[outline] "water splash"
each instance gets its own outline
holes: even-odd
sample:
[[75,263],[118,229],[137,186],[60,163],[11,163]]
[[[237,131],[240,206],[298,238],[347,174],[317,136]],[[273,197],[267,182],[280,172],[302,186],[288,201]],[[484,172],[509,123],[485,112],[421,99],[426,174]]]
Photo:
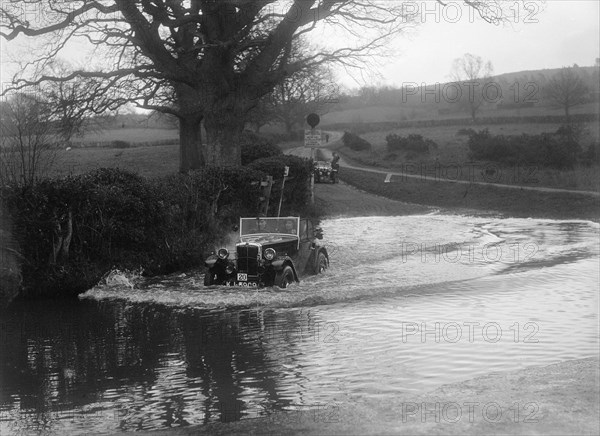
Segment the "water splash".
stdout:
[[[193,272],[151,279],[142,278],[140,272],[112,271],[102,283],[85,293],[81,298],[100,299],[123,299],[138,303],[147,302],[179,307],[214,308],[241,307],[302,307],[397,295],[419,294],[435,285],[450,283],[550,266],[596,256],[600,251],[597,243],[600,230],[598,225],[590,222],[519,219],[495,219],[445,215],[423,215],[425,216],[363,217],[330,219],[322,222],[325,238],[322,242],[327,248],[330,256],[330,269],[323,275],[303,277],[300,283],[284,291],[276,287],[253,290],[242,288],[204,287],[202,273]],[[233,246],[236,237],[232,234],[220,242]]]

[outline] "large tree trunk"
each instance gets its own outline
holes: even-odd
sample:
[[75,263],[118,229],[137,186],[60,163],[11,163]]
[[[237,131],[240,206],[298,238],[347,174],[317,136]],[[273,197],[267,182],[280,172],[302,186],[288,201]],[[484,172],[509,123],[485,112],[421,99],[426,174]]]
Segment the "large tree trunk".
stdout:
[[216,111],[207,113],[204,120],[204,124],[207,136],[206,143],[206,163],[210,165],[225,166],[233,166],[241,164],[241,136],[244,126],[244,117],[242,113],[237,111]]
[[201,117],[194,116],[184,118],[180,118],[180,154],[179,152],[180,162],[179,169],[182,173],[201,168],[205,164],[201,150]]

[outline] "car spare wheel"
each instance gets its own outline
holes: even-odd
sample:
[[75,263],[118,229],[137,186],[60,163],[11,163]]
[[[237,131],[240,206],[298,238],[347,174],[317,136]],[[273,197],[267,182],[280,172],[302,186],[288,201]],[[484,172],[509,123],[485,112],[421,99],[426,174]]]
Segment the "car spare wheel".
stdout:
[[281,288],[287,288],[289,284],[294,283],[294,274],[292,268],[289,266],[285,266],[282,271],[278,272],[275,278],[275,285]]

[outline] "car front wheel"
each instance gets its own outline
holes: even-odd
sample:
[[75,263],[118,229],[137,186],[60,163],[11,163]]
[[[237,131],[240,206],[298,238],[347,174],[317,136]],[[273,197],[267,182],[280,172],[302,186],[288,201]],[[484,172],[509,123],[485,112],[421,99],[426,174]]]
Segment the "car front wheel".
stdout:
[[282,271],[278,272],[275,279],[275,285],[281,288],[287,288],[290,284],[294,282],[294,274],[292,268],[289,266],[285,266]]
[[210,286],[216,283],[216,274],[212,273],[211,271],[207,271],[205,274],[204,279],[204,285],[206,286]]

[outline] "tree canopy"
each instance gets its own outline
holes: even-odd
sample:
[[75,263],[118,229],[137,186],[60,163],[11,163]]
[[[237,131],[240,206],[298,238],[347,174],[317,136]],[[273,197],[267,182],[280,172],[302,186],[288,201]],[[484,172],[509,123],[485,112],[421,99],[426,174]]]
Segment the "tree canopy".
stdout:
[[[270,92],[287,77],[307,68],[326,63],[336,62],[348,68],[359,67],[385,48],[386,42],[415,21],[415,9],[400,1],[352,0],[82,0],[75,1],[49,0],[33,2],[4,0],[0,8],[0,36],[9,41],[25,36],[43,40],[42,54],[22,67],[22,72],[15,76],[9,91],[51,82],[76,82],[83,79],[94,79],[87,107],[92,112],[110,111],[126,104],[176,115],[180,122],[180,170],[185,171],[208,164],[240,164],[239,139],[246,115],[264,95]],[[48,72],[47,65],[82,44],[93,47],[98,61],[77,69],[59,74]],[[307,51],[301,57],[291,56],[293,44],[305,35],[325,28],[342,31],[347,35],[337,46],[329,44]],[[498,0],[465,0],[464,5],[477,11],[482,19],[491,22],[501,21],[503,7]],[[200,131],[202,121],[207,134],[206,145],[202,146]],[[36,7],[35,19],[31,19],[31,7]]]

